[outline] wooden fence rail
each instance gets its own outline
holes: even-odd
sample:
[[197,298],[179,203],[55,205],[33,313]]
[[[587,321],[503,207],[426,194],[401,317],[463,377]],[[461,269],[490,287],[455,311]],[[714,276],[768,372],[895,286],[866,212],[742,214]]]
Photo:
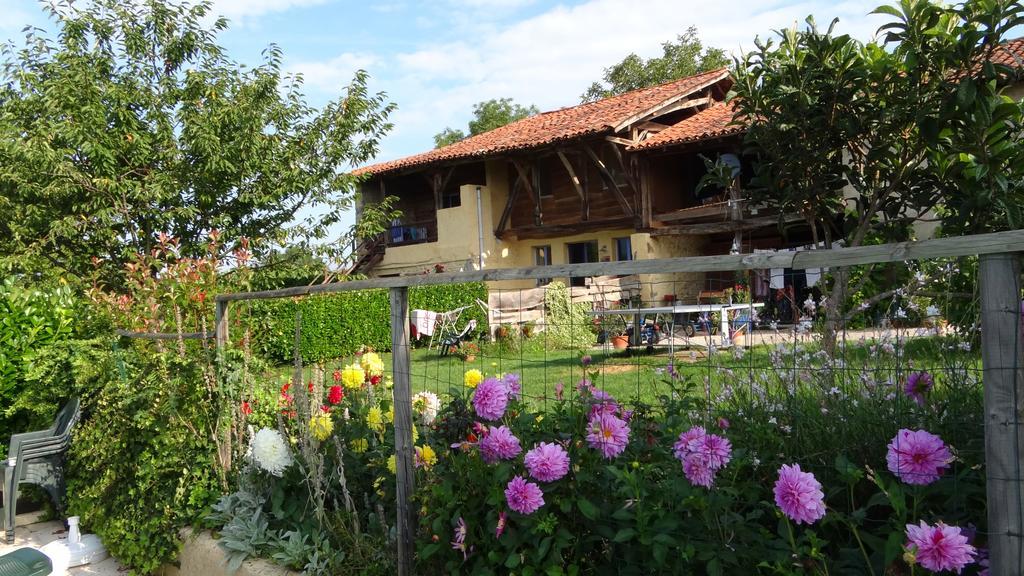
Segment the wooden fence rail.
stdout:
[[413,573],[414,517],[410,503],[413,492],[413,455],[407,291],[408,287],[467,282],[685,272],[711,272],[777,268],[808,269],[982,255],[979,274],[982,314],[982,353],[984,374],[986,463],[991,574],[1001,576],[1020,576],[1024,571],[1024,433],[1019,418],[1024,406],[1024,378],[1022,372],[1020,253],[1024,253],[1024,229],[980,235],[827,250],[768,253],[607,262],[393,277],[255,292],[224,294],[216,296],[215,331],[218,346],[227,345],[230,302],[303,296],[369,289],[390,289],[396,443],[399,576]]

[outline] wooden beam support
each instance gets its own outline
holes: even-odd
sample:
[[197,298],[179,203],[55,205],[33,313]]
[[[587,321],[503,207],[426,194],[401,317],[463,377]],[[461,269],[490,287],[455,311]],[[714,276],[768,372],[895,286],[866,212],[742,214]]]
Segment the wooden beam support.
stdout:
[[229,301],[217,300],[215,304],[215,327],[216,347],[221,350],[225,348],[229,340]]
[[656,133],[666,129],[671,126],[651,121],[643,121],[636,124],[635,128],[649,132]]
[[515,201],[521,188],[520,180],[517,179],[508,197],[498,224],[494,231],[494,235],[500,239],[503,235],[506,227],[509,221],[513,207]]
[[652,218],[653,210],[651,193],[650,174],[650,168],[649,163],[645,157],[633,156],[634,161],[636,162],[639,181],[641,214],[640,225],[642,229],[650,229],[652,226]]
[[538,207],[540,206],[539,193],[535,191],[531,183],[531,178],[529,172],[522,162],[514,159],[512,162],[516,169],[518,174],[517,178],[517,182],[521,182],[523,187],[525,188],[530,198],[531,203],[534,207],[534,219],[535,225],[540,225],[542,218]]
[[[737,222],[730,221],[701,223],[660,228],[651,231],[651,236],[690,236],[752,230],[779,224],[781,220],[777,215],[757,218],[747,219]],[[801,217],[791,216],[781,219],[782,223],[802,221]]]
[[639,144],[639,140],[633,140],[612,136],[606,136],[605,138],[608,142],[613,143],[617,143],[627,147],[632,146]]
[[602,177],[608,186],[612,191],[623,210],[629,216],[634,216],[635,212],[622,193],[621,189],[615,181],[613,176],[605,165],[589,146],[583,144],[583,148],[591,159],[597,166]]
[[580,181],[580,178],[575,175],[575,171],[572,167],[572,164],[561,149],[556,149],[554,153],[558,154],[558,159],[562,161],[562,165],[569,174],[569,178],[572,182],[572,187],[580,198],[580,202],[585,202],[588,200],[584,197],[583,190],[583,185]]
[[615,228],[630,227],[633,223],[633,217],[621,217],[561,225],[549,225],[534,227],[509,229],[508,234],[514,234],[516,239],[539,239],[578,234],[599,230],[604,230]]
[[652,117],[657,117],[669,114],[678,111],[710,104],[714,101],[711,97],[701,97],[671,104],[655,112]]

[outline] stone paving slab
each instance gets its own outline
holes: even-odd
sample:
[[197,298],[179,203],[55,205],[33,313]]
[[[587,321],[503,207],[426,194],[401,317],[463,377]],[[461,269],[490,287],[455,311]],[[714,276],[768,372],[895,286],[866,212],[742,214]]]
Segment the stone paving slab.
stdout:
[[[62,522],[56,521],[43,521],[40,512],[18,515],[16,521],[15,540],[13,545],[8,545],[0,541],[0,555],[10,552],[18,548],[28,546],[37,548],[54,541],[67,538],[67,534]],[[109,557],[100,563],[86,565],[72,568],[66,572],[67,576],[121,576],[128,571],[114,559]]]

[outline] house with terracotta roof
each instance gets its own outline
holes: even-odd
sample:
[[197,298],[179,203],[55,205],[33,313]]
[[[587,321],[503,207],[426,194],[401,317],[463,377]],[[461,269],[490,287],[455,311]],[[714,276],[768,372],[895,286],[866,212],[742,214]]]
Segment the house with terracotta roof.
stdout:
[[[357,271],[374,276],[420,273],[438,263],[451,270],[656,258],[729,252],[735,229],[766,229],[767,244],[779,245],[778,218],[750,206],[732,213],[721,189],[697,194],[697,185],[706,170],[702,155],[713,160],[726,153],[738,158],[742,128],[732,123],[732,107],[723,102],[732,82],[727,70],[720,69],[590,103],[542,113],[444,147],[413,156],[361,168],[358,173],[369,176],[361,188],[360,203],[375,203],[387,195],[397,197],[396,207],[404,214],[383,236],[362,243]],[[659,299],[665,293],[691,297],[704,288],[704,275],[653,275],[643,279],[648,298]],[[533,287],[530,281],[503,283],[504,288]]]
[[[718,69],[597,101],[547,112],[423,153],[358,169],[365,177],[357,206],[378,202],[385,196],[395,196],[402,215],[384,235],[362,241],[354,270],[372,276],[417,274],[441,264],[447,270],[524,267],[538,265],[718,254],[800,246],[810,242],[809,230],[797,216],[786,217],[739,197],[740,186],[727,190],[697,190],[706,169],[704,159],[723,159],[737,167],[740,183],[750,174],[740,152],[743,127],[733,121],[733,107],[724,100],[732,84],[728,70]],[[691,302],[701,290],[731,284],[731,278],[694,274],[650,274],[641,279],[645,300],[661,300],[667,293]],[[1024,68],[1024,39],[1016,39],[993,57],[1018,69]],[[533,281],[509,281],[494,288],[533,288]],[[1024,83],[1008,85],[1006,93],[1018,99],[1024,95]]]

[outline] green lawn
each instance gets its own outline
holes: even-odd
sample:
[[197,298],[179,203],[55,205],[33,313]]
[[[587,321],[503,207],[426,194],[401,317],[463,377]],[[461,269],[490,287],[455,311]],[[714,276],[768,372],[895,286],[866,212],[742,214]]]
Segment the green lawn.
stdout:
[[[414,349],[412,353],[412,384],[414,392],[424,390],[442,394],[462,389],[464,371],[475,368],[489,376],[513,372],[520,373],[524,396],[537,402],[555,398],[555,385],[560,382],[568,389],[586,376],[581,363],[582,351],[509,351],[486,345],[474,361],[466,363],[454,356],[440,357],[436,350]],[[668,391],[665,369],[670,359],[666,349],[653,354],[642,352],[629,355],[609,349],[595,348],[589,352],[592,359],[588,372],[598,372],[594,384],[621,400],[650,402]],[[980,358],[977,352],[943,350],[944,339],[920,338],[908,340],[904,348],[893,354],[874,353],[866,346],[850,345],[845,353],[848,381],[855,383],[858,372],[863,370],[880,371],[875,377],[883,377],[890,372],[895,380],[897,371],[928,369],[937,374],[950,369],[951,364],[977,370]],[[776,365],[769,346],[759,346],[744,352],[740,359],[728,350],[720,351],[710,358],[699,352],[693,356],[689,350],[676,351],[676,369],[682,377],[702,382],[707,378],[716,389],[723,380],[737,381],[726,377],[731,371],[739,377],[744,373],[774,372],[776,377],[787,370],[793,357],[784,353],[782,365]],[[327,369],[331,371],[353,361],[351,357],[328,362]],[[274,369],[277,379],[286,379],[292,373],[289,366]],[[391,354],[385,352],[382,357],[389,374],[391,366]]]

